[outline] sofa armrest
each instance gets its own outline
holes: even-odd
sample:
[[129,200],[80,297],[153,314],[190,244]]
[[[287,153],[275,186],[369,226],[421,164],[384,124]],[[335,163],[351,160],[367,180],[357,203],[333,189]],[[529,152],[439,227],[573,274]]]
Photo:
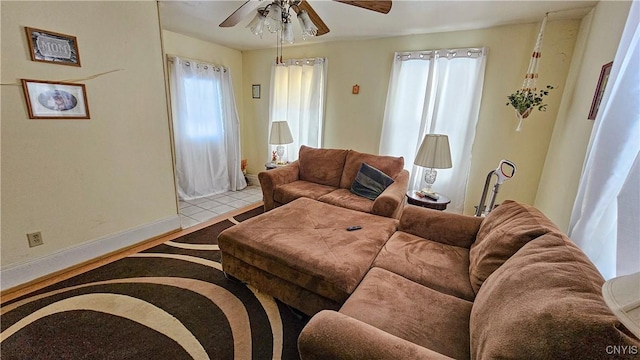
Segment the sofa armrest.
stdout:
[[331,310],[325,310],[316,314],[303,329],[298,339],[298,348],[302,360],[315,359],[394,359],[451,359],[443,355],[400,338],[353,318]]
[[274,200],[274,191],[277,186],[296,181],[299,179],[299,162],[296,161],[288,165],[270,170],[260,172],[258,175],[259,182],[262,190],[265,211],[269,211],[275,207]]
[[400,218],[404,204],[405,195],[408,187],[409,177],[409,172],[406,170],[402,170],[396,177],[393,184],[386,188],[374,201],[372,209],[372,213],[378,215],[397,219]]
[[430,240],[446,244],[460,247],[469,248],[475,240],[483,218],[444,212],[420,207],[412,205],[407,205],[404,209],[399,223],[398,230],[408,233]]

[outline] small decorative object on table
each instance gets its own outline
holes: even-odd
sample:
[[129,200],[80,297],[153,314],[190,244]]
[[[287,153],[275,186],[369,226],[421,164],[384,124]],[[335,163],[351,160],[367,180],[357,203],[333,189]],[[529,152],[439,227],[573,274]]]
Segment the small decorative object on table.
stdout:
[[265,168],[266,170],[270,170],[288,165],[290,163],[288,162],[280,164],[278,163],[274,162],[269,162],[265,163]]
[[430,191],[425,191],[428,189],[423,189],[416,191],[407,191],[406,195],[408,203],[410,204],[441,211],[446,210],[447,206],[451,201],[447,196]]
[[428,198],[434,200],[439,200],[440,196],[436,193],[425,188],[426,189],[418,190],[420,191],[415,191],[415,195],[421,198],[427,197]]

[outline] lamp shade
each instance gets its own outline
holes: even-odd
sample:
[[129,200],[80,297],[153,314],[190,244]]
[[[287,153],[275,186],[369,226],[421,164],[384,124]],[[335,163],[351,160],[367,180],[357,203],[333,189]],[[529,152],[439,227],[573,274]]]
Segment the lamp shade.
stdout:
[[602,292],[605,302],[620,321],[630,331],[636,336],[640,338],[640,272],[634,274],[617,277],[609,280],[604,283],[602,288]]
[[275,145],[288,144],[292,143],[293,141],[292,135],[287,122],[285,121],[276,121],[272,123],[269,144]]
[[429,168],[444,169],[451,168],[452,164],[449,143],[447,135],[437,134],[428,134],[424,137],[413,164]]

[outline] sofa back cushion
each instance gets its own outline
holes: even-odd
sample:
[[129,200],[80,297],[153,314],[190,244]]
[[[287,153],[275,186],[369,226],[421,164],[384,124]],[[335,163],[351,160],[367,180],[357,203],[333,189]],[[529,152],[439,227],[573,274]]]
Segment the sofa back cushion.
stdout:
[[302,180],[334,187],[339,187],[348,150],[313,148],[302,145],[300,149],[299,154],[299,179]]
[[470,262],[469,271],[471,284],[476,294],[485,280],[489,276],[522,247],[530,241],[550,232],[560,232],[557,228],[547,217],[534,207],[514,201],[507,200],[491,212],[482,222],[475,241],[470,248]]
[[[562,233],[548,233],[528,243],[485,280],[475,299],[470,318],[471,358],[478,359],[594,359],[610,358],[614,351],[625,349],[628,358],[637,357],[640,342],[619,322],[606,305],[601,294],[601,288],[604,281],[595,267],[581,250]],[[628,355],[635,348],[636,354]]]
[[339,187],[346,189],[350,189],[362,164],[365,163],[381,171],[393,179],[403,170],[404,164],[404,157],[398,157],[384,156],[357,152],[353,150],[349,150],[347,154],[341,179],[339,185]]

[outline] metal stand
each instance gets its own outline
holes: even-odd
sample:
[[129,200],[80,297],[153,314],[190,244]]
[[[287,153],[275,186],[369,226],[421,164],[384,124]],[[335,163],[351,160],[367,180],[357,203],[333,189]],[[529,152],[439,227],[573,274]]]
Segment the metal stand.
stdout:
[[[508,160],[501,160],[497,168],[489,172],[486,179],[483,191],[479,205],[475,207],[476,209],[475,216],[485,216],[493,210],[495,206],[495,201],[501,184],[514,176],[516,172],[516,168],[515,164]],[[488,206],[485,208],[485,203],[488,190],[493,175],[496,175],[497,179],[492,190],[492,194]]]

